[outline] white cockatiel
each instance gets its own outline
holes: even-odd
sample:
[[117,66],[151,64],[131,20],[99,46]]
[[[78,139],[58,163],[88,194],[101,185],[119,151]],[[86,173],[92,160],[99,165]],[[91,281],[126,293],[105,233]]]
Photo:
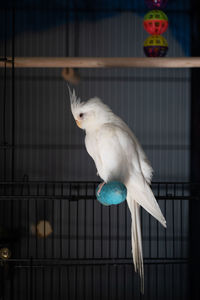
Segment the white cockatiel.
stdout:
[[87,151],[94,161],[99,175],[106,183],[112,181],[118,181],[124,183],[127,189],[127,201],[131,213],[132,219],[131,235],[132,239],[132,252],[135,271],[139,273],[141,278],[141,290],[144,291],[144,274],[142,248],[141,228],[140,221],[140,205],[145,209],[166,228],[166,221],[152,192],[150,186],[153,171],[139,143],[134,135],[127,125],[117,116],[112,111],[108,106],[103,103],[100,99],[96,97],[84,102],[77,98],[73,89],[73,94],[69,89],[71,105],[71,111],[78,126],[86,131],[85,142]]

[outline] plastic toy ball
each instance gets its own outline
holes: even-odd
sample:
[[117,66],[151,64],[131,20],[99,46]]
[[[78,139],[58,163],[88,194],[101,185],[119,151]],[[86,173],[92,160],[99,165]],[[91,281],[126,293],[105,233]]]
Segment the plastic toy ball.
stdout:
[[162,34],[167,30],[168,26],[168,18],[166,14],[163,11],[159,10],[152,10],[145,15],[144,18],[143,24],[145,29],[149,34],[154,35],[158,35]]
[[166,54],[168,50],[168,45],[167,40],[163,37],[159,35],[152,35],[147,38],[144,43],[144,51],[146,56],[151,57],[164,57]]
[[148,8],[153,9],[161,9],[165,8],[166,4],[167,4],[168,0],[145,0],[145,2],[148,7]]
[[121,203],[124,201],[125,201],[127,194],[127,190],[124,184],[120,182],[108,182],[108,183],[103,185],[99,193],[98,194],[99,186],[97,187],[96,192],[96,196],[98,201],[102,204],[107,206],[112,205],[116,205]]

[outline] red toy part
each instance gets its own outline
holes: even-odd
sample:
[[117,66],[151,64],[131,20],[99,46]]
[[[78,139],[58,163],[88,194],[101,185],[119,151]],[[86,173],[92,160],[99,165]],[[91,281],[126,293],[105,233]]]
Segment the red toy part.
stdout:
[[168,26],[168,21],[166,20],[155,20],[151,19],[153,20],[144,20],[143,25],[144,23],[144,27],[147,32],[152,35],[160,35],[162,34],[167,30]]

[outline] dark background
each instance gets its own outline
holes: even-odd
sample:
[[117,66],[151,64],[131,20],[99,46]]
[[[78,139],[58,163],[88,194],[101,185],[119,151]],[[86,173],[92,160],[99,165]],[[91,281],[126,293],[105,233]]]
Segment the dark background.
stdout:
[[[199,298],[198,278],[199,274],[198,218],[199,144],[199,70],[179,69],[89,69],[77,70],[81,78],[80,82],[75,88],[78,95],[84,100],[94,96],[102,98],[118,115],[124,119],[137,136],[154,168],[154,179],[153,190],[166,217],[168,226],[166,231],[151,217],[142,210],[143,249],[145,261],[145,296],[140,295],[139,280],[133,269],[130,242],[130,218],[126,202],[117,207],[102,207],[95,198],[96,181],[100,180],[96,175],[96,169],[84,146],[84,133],[77,128],[70,111],[69,99],[60,69],[10,69],[5,67],[0,70],[1,115],[0,138],[0,190],[1,220],[0,224],[6,238],[2,239],[2,245],[8,244],[12,252],[11,260],[2,267],[1,284],[1,295],[2,299],[74,299],[195,299]],[[143,56],[143,43],[148,34],[143,30],[142,17],[149,10],[142,1],[74,2],[33,2],[29,1],[10,3],[2,3],[0,12],[1,32],[0,52],[2,57],[13,56],[116,56]],[[169,30],[164,34],[169,44],[168,56],[199,56],[199,8],[195,1],[177,1],[169,1],[165,11],[169,18]],[[47,220],[52,224],[53,232],[49,237],[42,239],[32,234],[31,227],[40,220]]]

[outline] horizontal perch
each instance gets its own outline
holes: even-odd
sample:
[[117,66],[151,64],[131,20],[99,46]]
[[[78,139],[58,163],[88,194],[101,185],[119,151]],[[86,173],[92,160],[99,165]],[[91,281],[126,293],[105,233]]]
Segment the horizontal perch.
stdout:
[[[17,68],[107,68],[118,67],[127,68],[131,67],[138,68],[200,68],[200,57],[171,57],[163,58],[129,57],[14,57],[14,66]],[[12,61],[11,57],[7,57],[6,62],[4,58],[0,58],[0,67],[5,67],[5,61],[7,67],[12,67]]]

